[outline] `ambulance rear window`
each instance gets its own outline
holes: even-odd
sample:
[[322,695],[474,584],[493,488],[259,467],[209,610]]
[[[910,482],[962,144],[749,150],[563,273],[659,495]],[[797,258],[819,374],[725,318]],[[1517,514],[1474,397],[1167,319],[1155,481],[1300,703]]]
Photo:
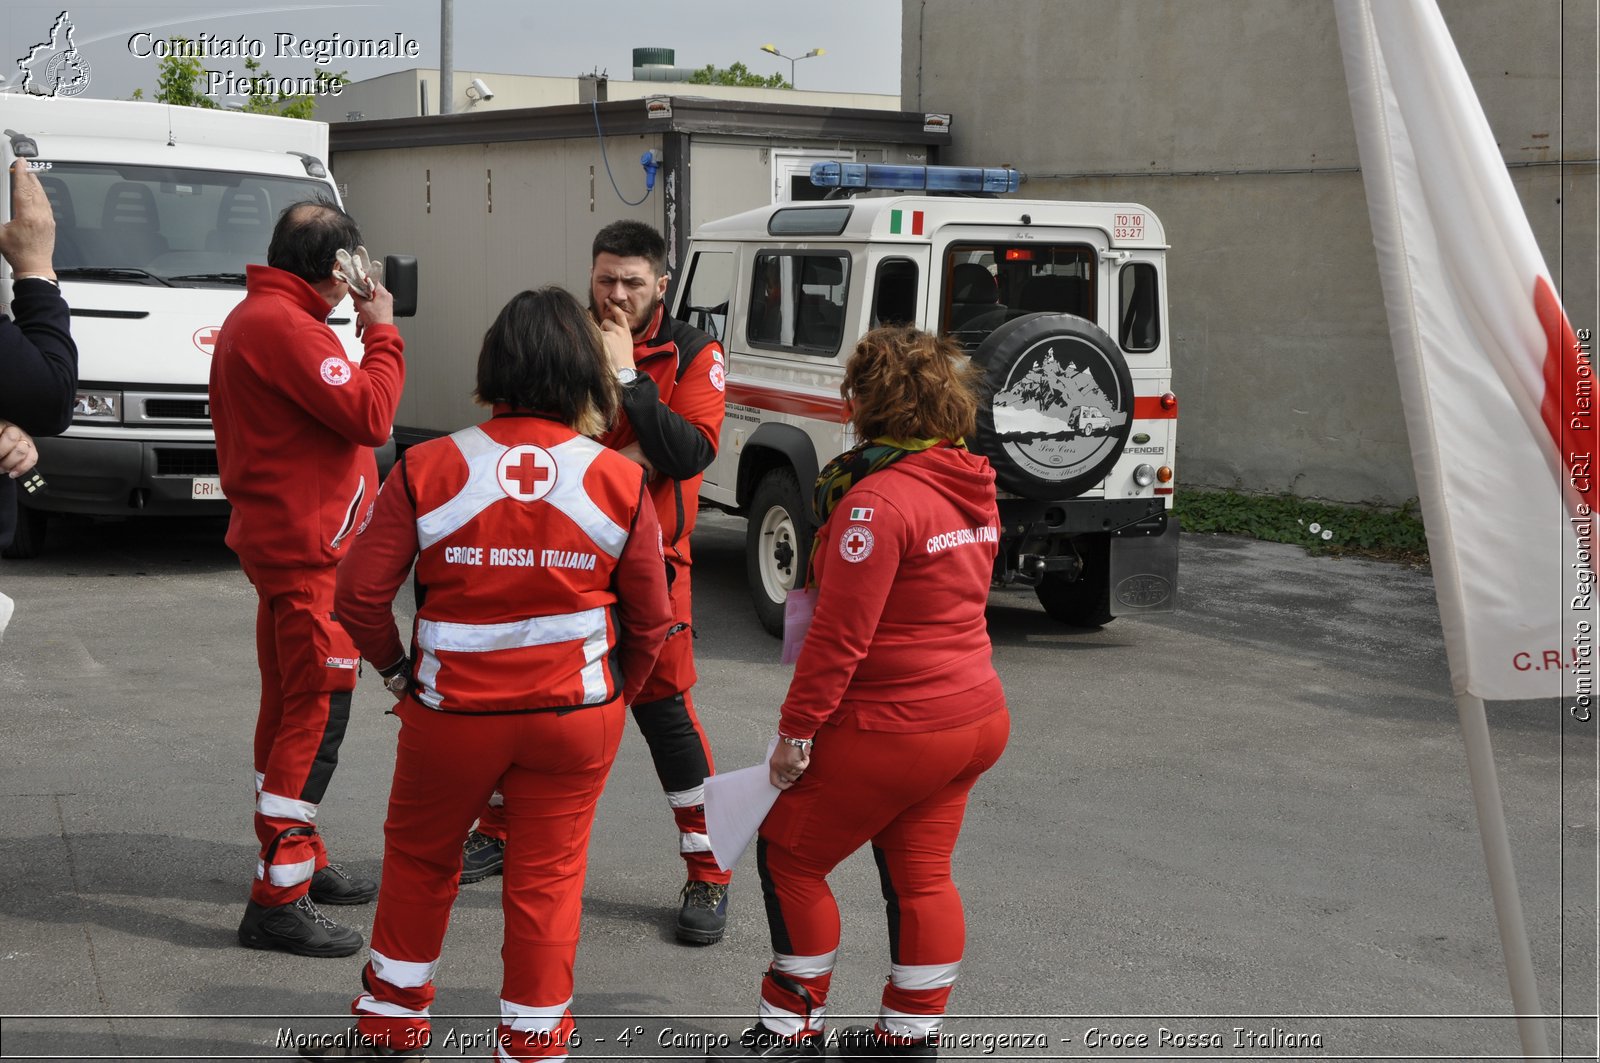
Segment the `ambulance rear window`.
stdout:
[[974,243],[953,244],[945,253],[940,314],[940,331],[960,341],[968,350],[975,349],[989,333],[1007,320],[1038,312],[1073,314],[1096,323],[1098,319],[1097,278],[1097,253],[1092,246],[1077,244],[1038,244]]

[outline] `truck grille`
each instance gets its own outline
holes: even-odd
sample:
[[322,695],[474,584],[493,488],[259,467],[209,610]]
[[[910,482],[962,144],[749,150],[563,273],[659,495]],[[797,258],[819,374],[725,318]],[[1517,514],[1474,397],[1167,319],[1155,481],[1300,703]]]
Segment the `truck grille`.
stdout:
[[165,449],[156,447],[157,476],[216,476],[219,471],[216,450],[209,448]]
[[205,421],[209,420],[208,402],[204,399],[192,399],[152,398],[146,400],[144,404],[145,418],[155,420],[186,420]]

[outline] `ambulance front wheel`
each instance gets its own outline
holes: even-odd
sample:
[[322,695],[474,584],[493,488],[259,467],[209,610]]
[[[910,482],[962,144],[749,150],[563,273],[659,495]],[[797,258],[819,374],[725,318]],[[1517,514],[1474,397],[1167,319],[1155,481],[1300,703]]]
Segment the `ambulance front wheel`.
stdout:
[[782,637],[785,600],[790,589],[804,586],[811,544],[814,533],[796,475],[787,465],[767,471],[759,481],[752,497],[747,524],[747,574],[749,588],[758,618],[768,634]]

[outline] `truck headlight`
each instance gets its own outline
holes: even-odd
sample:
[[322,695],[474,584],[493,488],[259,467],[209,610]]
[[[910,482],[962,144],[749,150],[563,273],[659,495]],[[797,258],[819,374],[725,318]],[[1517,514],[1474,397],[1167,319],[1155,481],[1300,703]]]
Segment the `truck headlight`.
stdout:
[[1156,470],[1148,464],[1139,464],[1133,472],[1133,481],[1141,488],[1152,486],[1156,478]]
[[76,395],[73,407],[73,419],[75,423],[96,424],[112,424],[121,422],[122,392],[113,391],[79,390]]

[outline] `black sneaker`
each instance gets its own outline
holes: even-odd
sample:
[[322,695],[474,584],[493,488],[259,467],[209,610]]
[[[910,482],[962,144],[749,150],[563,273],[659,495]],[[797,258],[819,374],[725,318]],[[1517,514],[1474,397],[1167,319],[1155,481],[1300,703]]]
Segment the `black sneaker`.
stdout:
[[338,863],[330,863],[314,873],[310,883],[309,894],[316,903],[322,905],[358,905],[370,903],[377,895],[379,887],[376,881],[352,875]]
[[740,1033],[740,1043],[746,1050],[746,1057],[812,1059],[821,1059],[824,1055],[821,1035],[813,1034],[796,1037],[787,1037],[771,1030],[758,1023]]
[[719,942],[724,935],[727,916],[728,885],[694,880],[689,880],[681,891],[681,904],[677,920],[676,935],[680,942],[705,945]]
[[462,869],[459,880],[460,884],[470,884],[503,873],[505,841],[473,829],[464,843]]
[[897,1042],[889,1040],[874,1027],[862,1026],[853,1026],[841,1031],[837,1040],[839,1057],[845,1060],[936,1058],[938,1053],[935,1043],[928,1039],[918,1039],[906,1042]]
[[292,903],[275,907],[266,907],[250,901],[238,931],[239,942],[244,946],[257,949],[277,949],[302,956],[335,958],[352,955],[364,945],[363,937],[358,931],[338,925],[321,912],[307,893]]
[[300,1048],[301,1059],[319,1061],[353,1058],[394,1058],[410,1060],[414,1063],[429,1063],[421,1048],[402,1050],[379,1046],[370,1041],[354,1027],[337,1034],[310,1036]]

